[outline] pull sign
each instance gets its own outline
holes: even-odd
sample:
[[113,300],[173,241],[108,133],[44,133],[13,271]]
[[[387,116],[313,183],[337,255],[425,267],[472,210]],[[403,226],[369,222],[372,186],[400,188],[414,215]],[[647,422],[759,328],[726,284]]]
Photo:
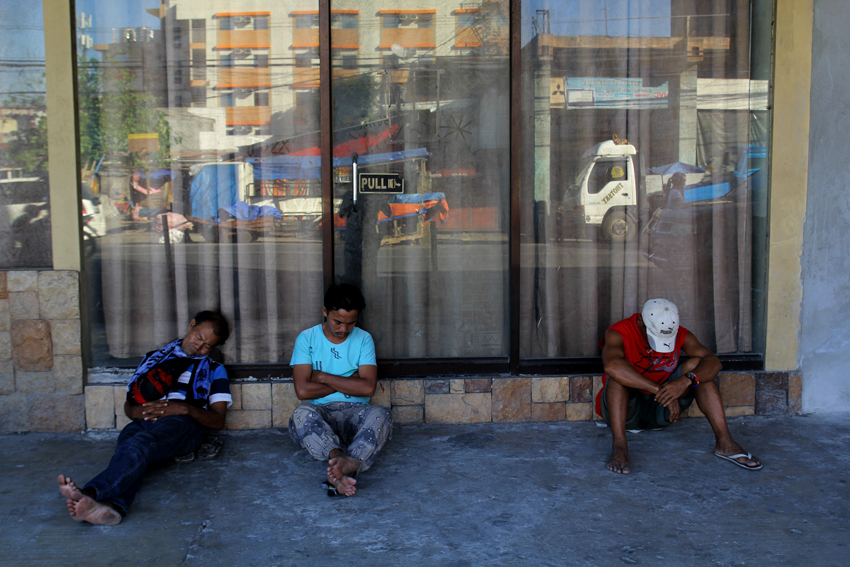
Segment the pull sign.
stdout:
[[399,173],[359,173],[359,192],[363,194],[404,194],[404,180]]

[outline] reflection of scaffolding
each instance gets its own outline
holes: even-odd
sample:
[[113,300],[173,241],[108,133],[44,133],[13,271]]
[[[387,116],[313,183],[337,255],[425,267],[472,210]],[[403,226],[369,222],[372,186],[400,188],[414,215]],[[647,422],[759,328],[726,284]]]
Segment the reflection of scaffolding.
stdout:
[[508,0],[478,0],[462,2],[460,7],[469,13],[475,13],[474,25],[470,28],[477,43],[481,45],[484,54],[491,55],[507,55],[510,49],[509,32],[510,21]]
[[549,10],[536,10],[536,16],[532,21],[532,36],[536,36],[542,34],[550,34],[549,15]]

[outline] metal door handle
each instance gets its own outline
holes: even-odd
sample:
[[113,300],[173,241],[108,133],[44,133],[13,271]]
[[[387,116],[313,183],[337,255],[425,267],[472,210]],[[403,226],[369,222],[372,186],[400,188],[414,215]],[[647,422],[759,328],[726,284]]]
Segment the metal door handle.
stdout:
[[353,206],[352,211],[357,213],[358,189],[358,175],[357,168],[358,154],[354,153],[352,156],[352,172],[353,194]]

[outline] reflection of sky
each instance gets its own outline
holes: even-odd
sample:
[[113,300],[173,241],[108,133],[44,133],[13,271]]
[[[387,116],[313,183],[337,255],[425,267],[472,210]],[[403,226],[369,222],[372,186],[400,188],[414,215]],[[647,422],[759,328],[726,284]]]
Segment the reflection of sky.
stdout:
[[44,95],[45,89],[43,76],[45,55],[44,50],[43,15],[40,1],[36,2],[26,3],[26,9],[22,9],[22,2],[18,0],[0,0],[0,104],[6,95],[14,93],[26,97]]
[[[6,95],[14,93],[25,97],[45,95],[44,68],[44,30],[42,4],[40,0],[27,1],[17,0],[0,0],[0,104]],[[133,27],[146,26],[157,30],[160,26],[160,20],[146,12],[146,8],[157,8],[160,0],[76,0],[77,16],[82,12],[92,15],[92,29],[87,31],[93,38],[93,43],[111,43],[113,39],[113,28],[116,36],[120,27]],[[98,52],[91,50],[88,55],[99,57]],[[21,9],[25,3],[27,9]]]
[[[92,16],[92,27],[85,32],[92,36],[94,44],[103,43],[112,43],[117,37],[121,27],[149,27],[153,29],[160,29],[160,20],[150,14],[145,10],[158,8],[160,0],[75,0],[77,16],[81,13]],[[99,56],[97,52],[90,52],[88,56]]]
[[[527,0],[522,3],[522,44],[528,43],[532,34],[532,22],[537,10],[548,10],[550,31],[553,35],[568,36],[592,35],[601,36],[607,35],[641,37],[670,35],[670,0]],[[40,1],[26,2],[27,10],[21,10],[22,0],[0,0],[0,97],[4,93],[44,93],[44,56],[42,7]],[[111,43],[121,27],[133,27],[146,26],[158,30],[160,21],[145,11],[149,8],[157,8],[160,0],[76,0],[76,12],[92,15],[92,28],[87,31],[95,43]],[[98,53],[92,50],[88,55],[99,57]]]
[[532,20],[537,16],[537,10],[548,10],[550,34],[560,36],[579,36],[583,35],[602,36],[606,35],[620,37],[626,36],[637,37],[670,37],[670,0],[527,0],[522,2],[522,44],[528,43],[532,36]]

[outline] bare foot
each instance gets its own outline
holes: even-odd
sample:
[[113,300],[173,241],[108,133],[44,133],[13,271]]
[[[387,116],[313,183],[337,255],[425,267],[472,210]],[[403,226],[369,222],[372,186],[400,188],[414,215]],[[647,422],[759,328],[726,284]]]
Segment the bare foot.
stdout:
[[360,464],[359,460],[345,454],[340,451],[336,456],[332,451],[327,470],[329,480],[336,480],[341,479],[346,476],[352,476],[356,474],[359,468]]
[[744,455],[734,459],[734,463],[737,464],[743,468],[755,470],[761,468],[761,464],[759,460],[752,456],[748,458],[749,453],[733,440],[723,444],[717,443],[715,447],[715,454],[721,458],[730,457],[734,455]]
[[67,506],[70,514],[76,522],[87,522],[93,524],[114,526],[122,521],[122,516],[113,508],[103,503],[97,501],[82,493],[71,479],[60,474],[57,478],[60,488],[60,493],[67,498]]
[[58,475],[57,480],[60,486],[60,493],[68,499],[76,501],[79,501],[83,496],[75,484],[70,477],[65,477],[63,474]]
[[118,524],[122,521],[122,517],[119,512],[107,505],[97,501],[83,494],[79,501],[68,499],[68,505],[70,513],[74,520],[80,522],[86,522],[97,525],[102,525],[113,526]]
[[355,485],[356,481],[353,477],[359,469],[360,461],[357,459],[347,455],[340,450],[335,450],[331,452],[327,472],[328,482],[335,486],[338,492],[346,496],[353,496],[356,491]]
[[339,494],[349,497],[354,495],[356,491],[356,480],[349,476],[343,476],[338,479],[331,477],[330,472],[328,475],[328,482],[334,486]]
[[613,445],[611,457],[607,463],[606,468],[611,471],[620,474],[630,474],[630,470],[629,455],[627,446]]

